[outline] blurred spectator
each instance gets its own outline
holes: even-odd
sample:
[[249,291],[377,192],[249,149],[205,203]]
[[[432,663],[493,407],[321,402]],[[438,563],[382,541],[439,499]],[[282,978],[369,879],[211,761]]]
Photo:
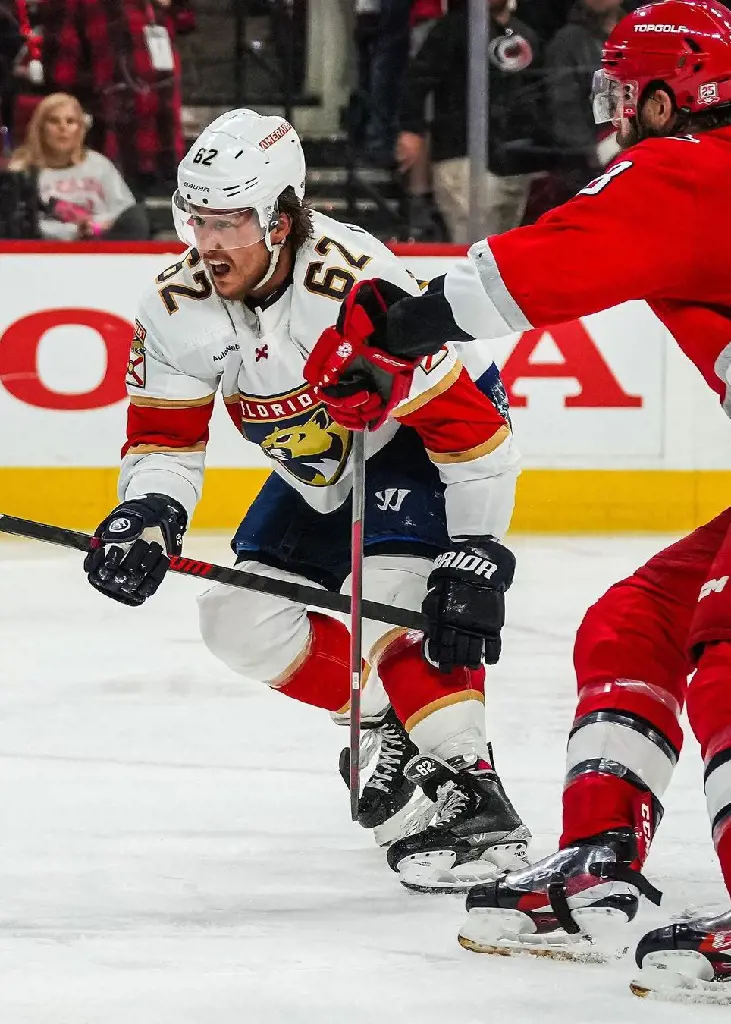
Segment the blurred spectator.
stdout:
[[150,236],[144,207],[137,205],[133,195],[114,165],[101,154],[86,148],[87,120],[79,103],[73,96],[58,92],[44,98],[36,108],[29,123],[24,144],[14,153],[10,163],[10,170],[36,173],[40,208],[39,227],[42,238],[66,241],[91,238],[114,239],[144,239]]
[[0,239],[28,240],[39,238],[38,219],[38,200],[34,177],[29,173],[1,169],[0,174]]
[[12,138],[17,142],[22,136],[33,110],[46,91],[43,84],[41,9],[40,0],[0,0],[11,19],[16,22],[21,45],[17,49],[8,69],[10,73],[2,85],[3,116]]
[[517,15],[538,34],[543,43],[547,43],[558,29],[564,25],[575,0],[518,0]]
[[180,62],[175,46],[176,37],[196,27],[191,0],[44,0],[43,11],[44,44],[43,63],[47,87],[76,94],[95,119],[93,140],[109,158],[120,166],[128,183],[140,192],[172,182],[185,149],[181,123]]
[[[475,239],[469,220],[469,163],[467,152],[468,13],[464,5],[452,10],[433,27],[420,51],[409,65],[405,79],[397,157],[402,171],[414,166],[425,144],[424,104],[428,94],[434,97],[434,117],[431,134],[435,197],[455,243],[464,244]],[[534,32],[514,16],[515,0],[487,0],[490,9],[489,92],[490,109],[488,166],[484,180],[488,233],[496,234],[518,225],[523,218],[533,173],[538,167],[534,143],[539,116],[539,99],[537,83],[538,40]]]
[[[418,157],[409,170],[408,181],[408,238],[417,241],[445,241],[448,236],[446,226],[436,204],[431,179],[430,134],[426,135]],[[410,21],[411,25],[409,58],[413,59],[418,53],[436,22],[446,13],[447,5],[446,0],[412,0]],[[429,127],[433,118],[433,98],[428,96],[425,105],[425,122]]]
[[23,40],[17,20],[7,6],[0,0],[0,134],[0,166],[2,166],[8,147],[9,126],[11,118],[13,71],[15,59],[21,48]]
[[412,0],[355,0],[356,29],[359,69],[359,88],[364,109],[361,115],[363,122],[363,155],[369,162],[386,167],[392,166],[403,77],[409,55],[409,20]]
[[560,153],[561,173],[570,194],[574,194],[590,181],[617,151],[616,145],[602,144],[602,138],[594,121],[591,103],[592,77],[600,65],[602,47],[614,27],[624,15],[620,0],[576,0],[569,14],[568,23],[556,33],[546,52],[546,80],[554,140]]
[[447,12],[447,0],[411,0],[410,21],[411,26],[410,41],[410,56],[414,56],[421,47],[433,25]]
[[4,2],[0,0],[0,94],[1,96],[13,72],[14,61],[23,43],[23,39],[17,19],[14,13]]

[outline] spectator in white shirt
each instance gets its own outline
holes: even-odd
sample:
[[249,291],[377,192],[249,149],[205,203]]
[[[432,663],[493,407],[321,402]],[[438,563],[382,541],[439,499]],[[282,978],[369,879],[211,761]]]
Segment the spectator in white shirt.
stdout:
[[114,165],[102,154],[86,148],[84,141],[90,124],[77,99],[69,94],[55,93],[44,98],[35,110],[27,128],[25,140],[10,159],[10,170],[35,172],[40,205],[39,229],[42,238],[63,241],[90,239],[136,240],[149,238],[149,225],[144,207],[137,204],[131,191]]

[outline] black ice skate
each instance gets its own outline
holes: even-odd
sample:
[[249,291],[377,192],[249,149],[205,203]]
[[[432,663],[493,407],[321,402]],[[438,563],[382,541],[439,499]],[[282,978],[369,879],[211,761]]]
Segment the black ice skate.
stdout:
[[392,844],[388,852],[388,863],[406,887],[419,892],[466,892],[476,882],[495,877],[505,870],[526,864],[526,849],[531,836],[510,802],[495,771],[482,761],[467,765],[461,757],[447,762],[429,755],[420,755],[412,760],[405,770],[408,778],[418,782],[427,796],[436,801],[436,813],[432,826]]
[[[377,762],[361,793],[359,804],[358,822],[365,828],[372,829],[378,845],[385,846],[426,826],[434,815],[434,805],[424,794],[416,791],[416,784],[405,777],[404,768],[419,752],[394,712],[391,708],[380,724],[374,729],[364,730],[361,751],[361,766],[364,767],[363,758],[364,747],[371,744],[375,736],[380,740]],[[349,748],[344,748],[340,756],[340,772],[345,782],[349,785]]]
[[629,986],[635,995],[681,1002],[731,1005],[731,909],[720,915],[691,918],[651,931],[640,940],[635,955],[637,966],[641,969]]
[[602,962],[627,950],[626,925],[636,915],[640,894],[659,905],[660,893],[641,875],[634,832],[630,827],[606,832],[574,844],[522,870],[510,872],[489,884],[474,886],[467,898],[468,916],[458,934],[461,946],[476,952],[503,955],[525,952],[557,958]]

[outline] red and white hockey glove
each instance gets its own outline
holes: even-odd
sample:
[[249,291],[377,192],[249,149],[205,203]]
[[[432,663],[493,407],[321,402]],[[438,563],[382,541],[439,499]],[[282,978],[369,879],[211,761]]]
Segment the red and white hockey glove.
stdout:
[[304,370],[305,379],[312,385],[335,421],[352,430],[376,429],[383,424],[391,410],[405,398],[410,389],[413,371],[420,358],[406,358],[390,353],[387,346],[386,320],[388,308],[409,295],[406,291],[388,281],[377,279],[357,283],[342,304],[336,326],[328,328],[322,333],[307,361]]

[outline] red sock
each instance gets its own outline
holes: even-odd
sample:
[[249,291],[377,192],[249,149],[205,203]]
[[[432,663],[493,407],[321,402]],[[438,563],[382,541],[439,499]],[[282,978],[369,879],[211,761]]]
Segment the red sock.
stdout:
[[274,687],[277,691],[301,702],[335,712],[340,711],[348,704],[350,693],[350,635],[344,624],[333,618],[314,612],[309,612],[310,628],[310,639],[300,661],[294,665],[285,682]]
[[443,707],[463,701],[472,700],[484,701],[484,668],[475,671],[458,667],[448,674],[443,674],[426,661],[421,652],[421,634],[411,631],[398,636],[385,648],[378,661],[378,670],[385,689],[397,715],[408,731],[431,714]]

